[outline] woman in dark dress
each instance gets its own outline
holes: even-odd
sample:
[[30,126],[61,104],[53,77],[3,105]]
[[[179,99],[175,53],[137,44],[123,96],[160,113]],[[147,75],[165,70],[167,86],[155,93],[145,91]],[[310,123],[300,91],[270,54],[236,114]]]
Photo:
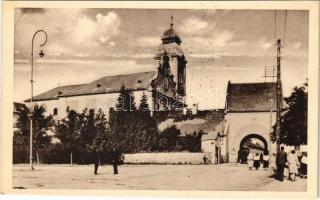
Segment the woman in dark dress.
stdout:
[[257,171],[260,166],[260,154],[257,152],[254,156],[254,161],[253,166],[254,164],[254,169],[255,167]]
[[269,167],[269,155],[268,151],[265,151],[263,157],[263,168],[266,169]]

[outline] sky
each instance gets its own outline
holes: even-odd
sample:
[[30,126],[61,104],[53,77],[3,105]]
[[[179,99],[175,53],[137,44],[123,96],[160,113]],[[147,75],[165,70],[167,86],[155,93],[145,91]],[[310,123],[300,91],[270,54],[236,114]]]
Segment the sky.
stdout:
[[[15,10],[14,51],[14,101],[20,102],[30,97],[30,60],[32,35],[41,28],[46,31],[48,36],[46,45],[42,48],[45,54],[43,58],[35,57],[34,84],[34,94],[36,95],[58,86],[87,83],[105,76],[157,70],[158,64],[153,58],[157,52],[163,32],[170,28],[170,17],[173,16],[174,28],[180,36],[182,41],[181,47],[184,51],[187,62],[187,104],[199,103],[199,109],[205,109],[224,108],[227,82],[264,82],[264,66],[274,66],[276,62],[276,38],[282,39],[283,44],[282,51],[281,70],[284,96],[288,96],[294,87],[302,85],[307,80],[308,52],[308,34],[309,26],[308,11],[288,11],[286,16],[285,11],[261,10],[212,10],[150,9],[53,9],[26,9],[20,8]],[[44,40],[44,35],[40,33],[35,37],[35,56],[40,50],[39,46]],[[270,77],[267,81],[273,81]]]

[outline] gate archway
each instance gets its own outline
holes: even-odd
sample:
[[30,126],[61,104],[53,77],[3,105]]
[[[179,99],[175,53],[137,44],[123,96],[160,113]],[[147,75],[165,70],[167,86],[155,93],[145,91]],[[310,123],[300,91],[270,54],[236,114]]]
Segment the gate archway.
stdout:
[[242,163],[246,163],[247,161],[247,157],[250,151],[260,152],[262,153],[268,150],[268,144],[266,139],[262,136],[258,134],[250,134],[246,136],[241,140],[238,153],[238,162]]

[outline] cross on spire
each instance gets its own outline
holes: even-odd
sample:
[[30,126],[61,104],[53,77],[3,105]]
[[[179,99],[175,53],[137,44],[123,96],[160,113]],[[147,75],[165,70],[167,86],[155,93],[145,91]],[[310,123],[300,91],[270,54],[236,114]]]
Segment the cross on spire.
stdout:
[[170,24],[172,30],[174,24],[173,21],[173,16],[171,16],[171,23]]

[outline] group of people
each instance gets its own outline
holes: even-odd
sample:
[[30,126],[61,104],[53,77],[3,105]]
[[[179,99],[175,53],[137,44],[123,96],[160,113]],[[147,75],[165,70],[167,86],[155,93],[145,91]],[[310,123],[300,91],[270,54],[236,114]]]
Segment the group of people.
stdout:
[[262,165],[264,169],[268,169],[269,165],[269,156],[268,151],[263,152],[265,153],[260,153],[258,152],[254,153],[250,151],[247,157],[248,166],[250,170],[253,168],[255,168],[257,171],[261,165]]
[[275,178],[280,181],[283,181],[284,173],[284,168],[288,168],[289,173],[288,177],[290,181],[295,181],[296,176],[298,175],[302,178],[307,178],[307,153],[305,152],[301,153],[293,150],[288,154],[284,151],[284,147],[281,147],[281,152],[280,150],[277,154],[273,153],[270,158],[268,151],[264,151],[264,153],[255,152],[255,153],[251,152],[248,154],[247,159],[248,166],[250,170],[254,167],[257,171],[261,165],[265,169],[271,168],[276,174]]
[[307,153],[305,152],[301,153],[295,151],[297,150],[293,150],[287,155],[288,154],[284,151],[284,147],[281,147],[281,150],[277,153],[276,158],[276,165],[277,169],[276,170],[277,174],[276,175],[276,179],[280,181],[283,181],[284,173],[284,169],[287,167],[289,171],[289,175],[288,176],[289,180],[294,181],[295,181],[297,175],[298,175],[303,178],[307,178]]

